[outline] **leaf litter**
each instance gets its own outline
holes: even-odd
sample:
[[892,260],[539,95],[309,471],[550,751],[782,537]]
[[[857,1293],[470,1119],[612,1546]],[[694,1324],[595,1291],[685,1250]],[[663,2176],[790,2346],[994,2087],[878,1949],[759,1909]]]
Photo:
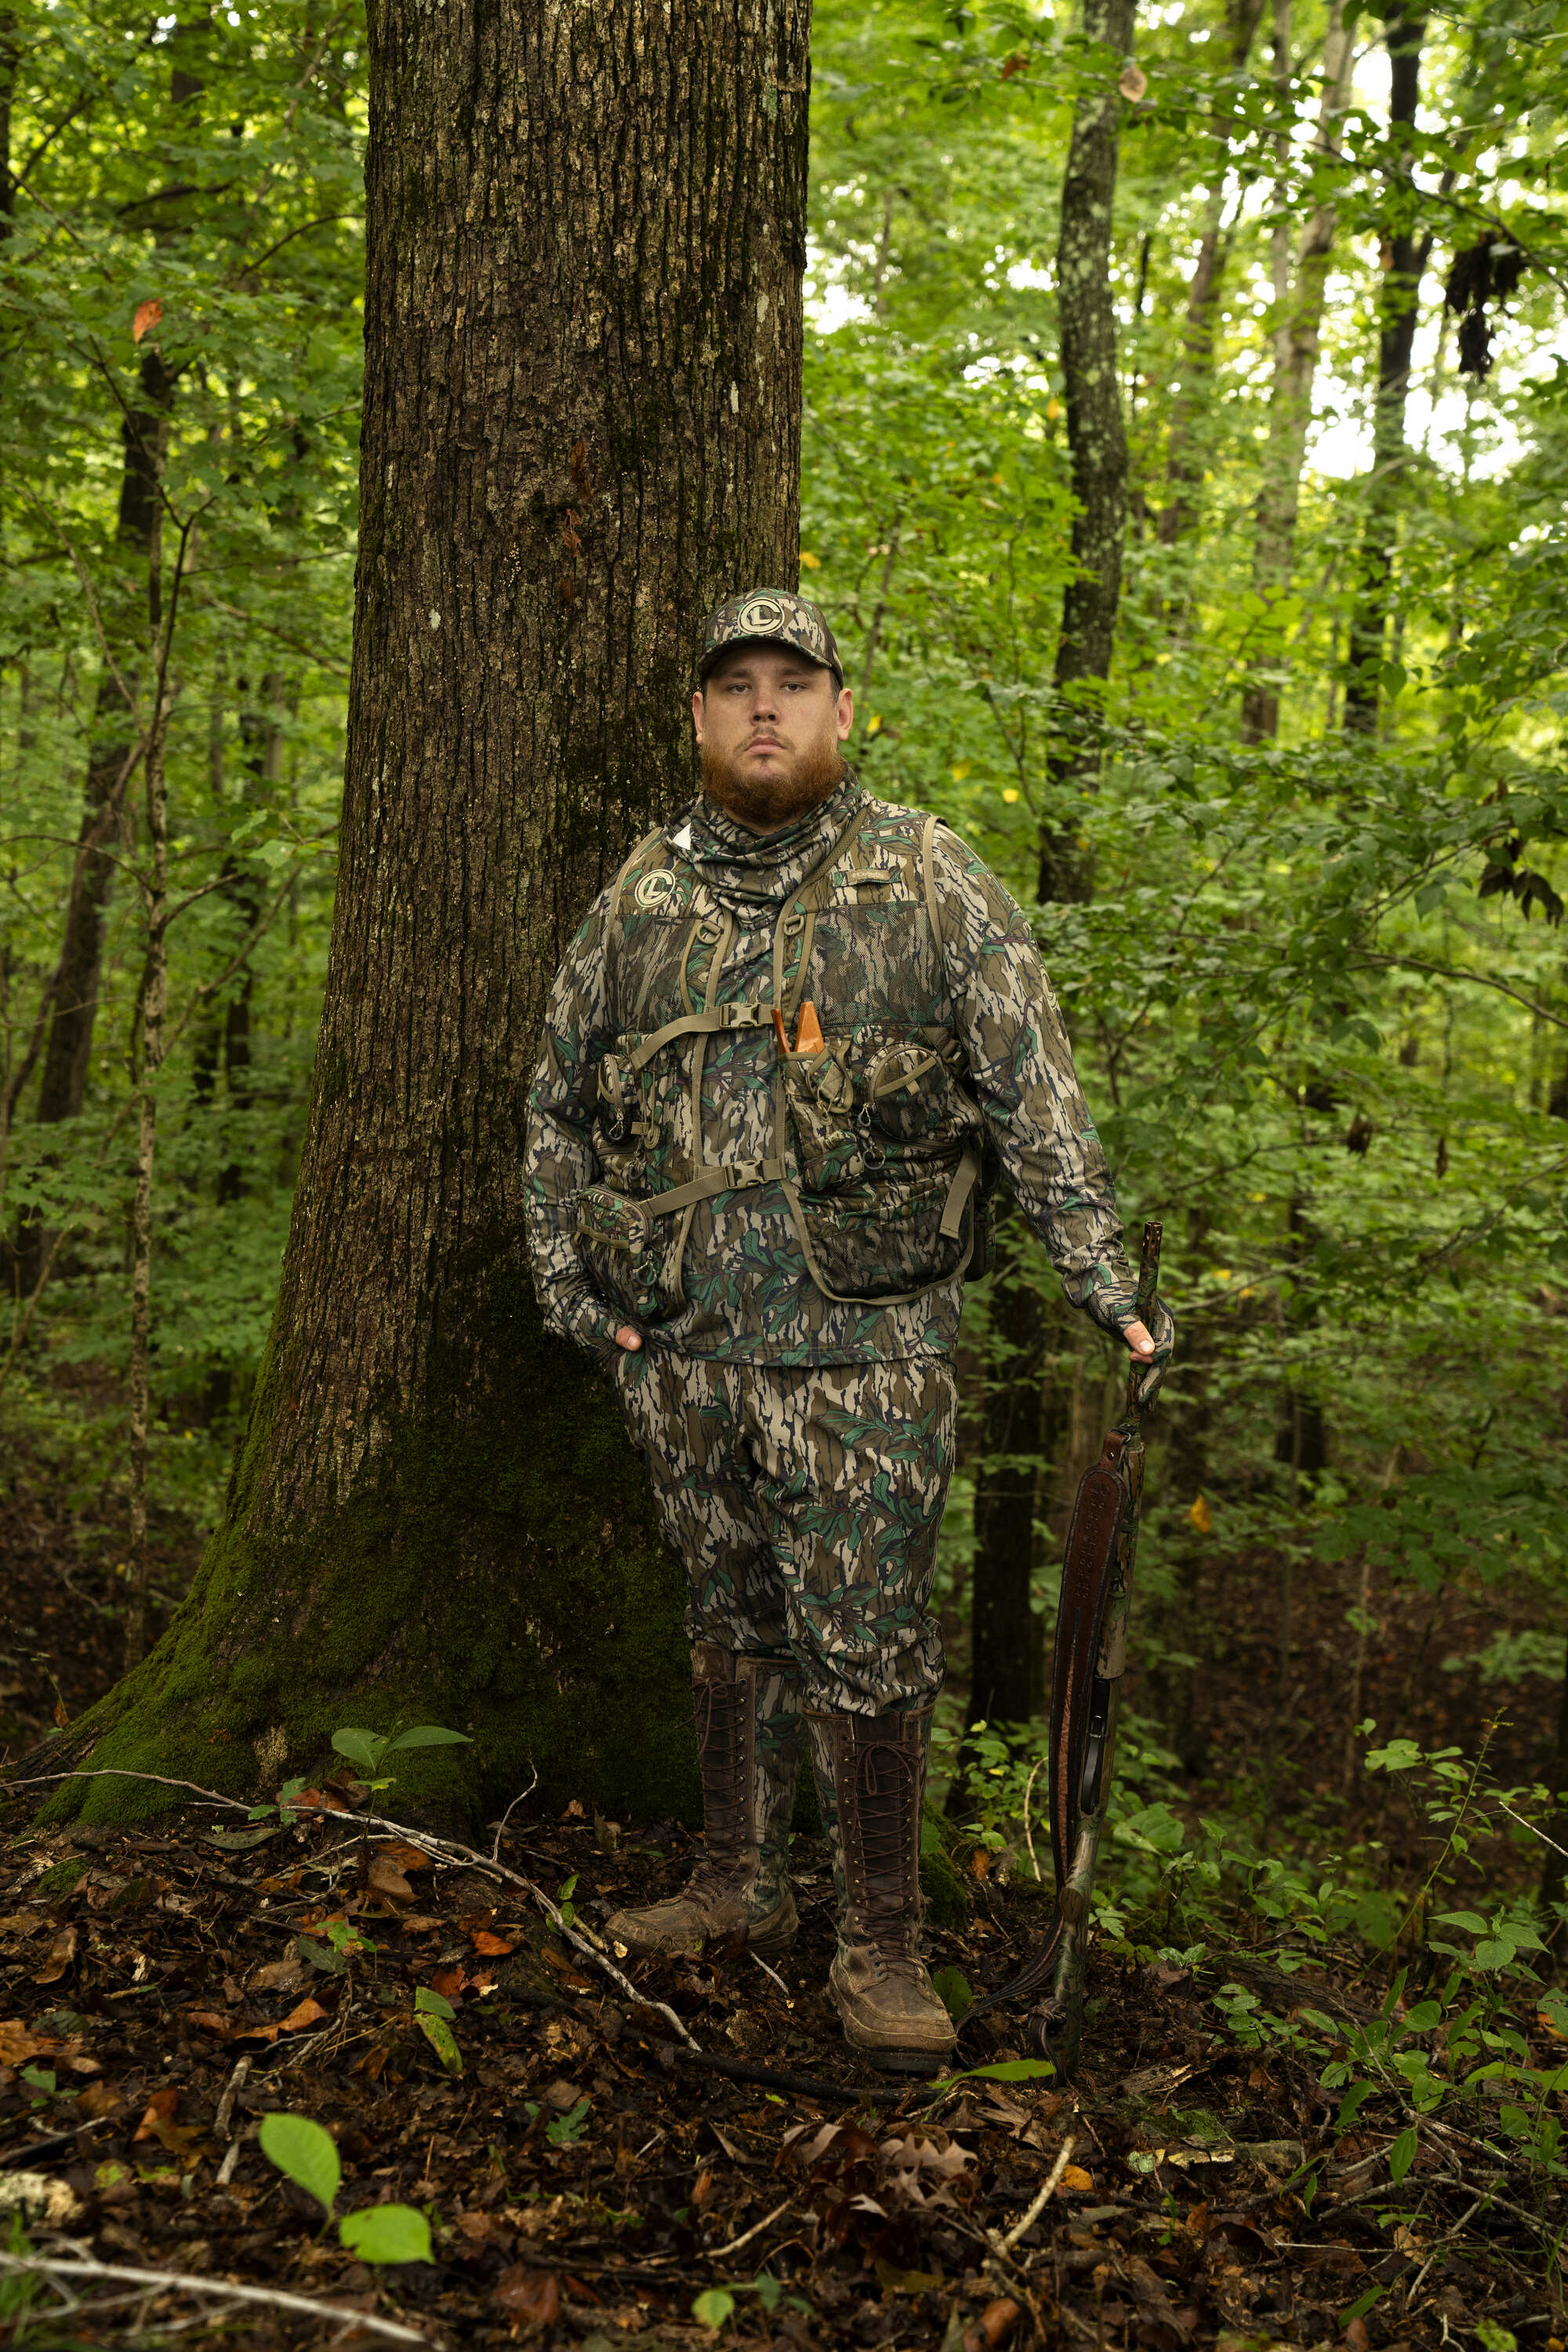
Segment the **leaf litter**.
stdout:
[[[38,2256],[117,2274],[34,2292],[30,2311],[0,2303],[0,2341],[301,2347],[394,2339],[459,2347],[858,2346],[973,2352],[1005,2345],[1092,2345],[1098,2352],[1444,2345],[1468,2332],[1489,2352],[1561,2347],[1563,2294],[1527,2176],[1452,2127],[1429,2132],[1403,2179],[1390,2172],[1395,2134],[1336,2126],[1338,2102],[1292,2053],[1260,2063],[1212,1999],[1226,1971],[1100,1963],[1079,2081],[1058,2086],[1024,2064],[1017,2022],[994,2014],[964,2037],[960,2081],[902,2086],[857,2070],[823,1995],[834,1930],[824,1852],[802,1840],[803,1937],[775,1974],[740,1951],[626,1966],[631,2000],[599,1974],[583,1937],[616,1906],[668,1894],[690,1868],[690,1840],[670,1822],[632,1831],[606,1855],[583,1807],[556,1821],[515,1813],[497,1853],[558,1897],[546,1921],[516,1887],[392,1833],[369,1840],[336,1811],[297,1820],[259,1849],[218,1848],[196,1805],[146,1831],[32,1832],[18,1807],[0,1865],[0,2223]],[[973,1983],[995,1980],[1040,1921],[1036,1898],[991,1878],[963,1927],[933,1930],[933,1959]],[[266,2116],[311,2118],[337,2150],[336,2231],[258,2143]],[[373,2264],[365,2213],[395,2205],[428,2220],[430,2260]],[[737,2066],[839,2086],[841,2096],[782,2090],[701,2070],[671,2039],[671,2015],[701,2050]],[[279,2296],[235,2306],[179,2280]],[[126,2299],[121,2273],[176,2282]],[[1055,2166],[1051,2201],[1018,2231]]]

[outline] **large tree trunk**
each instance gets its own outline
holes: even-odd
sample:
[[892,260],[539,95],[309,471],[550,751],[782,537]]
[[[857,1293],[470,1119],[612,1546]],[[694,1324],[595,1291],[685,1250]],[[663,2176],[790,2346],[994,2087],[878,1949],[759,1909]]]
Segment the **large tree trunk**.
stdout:
[[[1117,324],[1110,275],[1113,212],[1122,99],[1113,76],[1085,96],[1076,110],[1062,194],[1057,266],[1059,340],[1075,512],[1070,542],[1075,569],[1065,593],[1054,674],[1062,748],[1051,763],[1058,791],[1098,769],[1099,720],[1112,657],[1127,515],[1127,446],[1121,396]],[[1040,899],[1073,900],[1088,897],[1091,884],[1076,845],[1077,827],[1070,815],[1055,810],[1041,832]],[[1132,43],[1136,0],[1084,0],[1083,28],[1088,38],[1125,58]]]
[[[1266,604],[1274,607],[1289,595],[1293,579],[1300,484],[1311,414],[1328,271],[1337,224],[1336,208],[1325,204],[1315,207],[1300,237],[1291,286],[1275,289],[1279,308],[1262,483],[1258,502],[1254,562],[1254,583]],[[1339,124],[1349,101],[1354,47],[1343,24],[1342,0],[1333,0],[1325,42],[1322,101],[1315,146],[1321,156],[1338,153]],[[1254,674],[1243,692],[1241,740],[1254,743],[1277,737],[1279,721],[1279,690],[1276,677],[1284,650],[1267,624],[1261,635]]]
[[[1384,242],[1373,467],[1369,482],[1356,597],[1350,627],[1343,721],[1345,732],[1375,732],[1403,470],[1408,457],[1405,425],[1420,282],[1430,250],[1431,236],[1418,236],[1408,219],[1398,219]],[[1414,131],[1418,99],[1420,55],[1426,29],[1426,15],[1403,6],[1387,18],[1386,42],[1391,71],[1389,118],[1391,134]]]
[[[549,978],[592,897],[651,820],[692,789],[688,702],[700,620],[725,592],[796,580],[808,18],[806,1],[631,0],[612,14],[505,0],[491,9],[372,0],[363,514],[338,898],[312,1106],[277,1312],[220,1530],[164,1642],[83,1724],[92,1759],[251,1788],[286,1766],[321,1764],[335,1727],[432,1719],[474,1735],[474,1747],[421,1754],[396,1801],[461,1812],[528,1784],[656,1811],[688,1798],[692,1751],[678,1568],[659,1543],[640,1470],[596,1374],[543,1334],[522,1252],[524,1101]],[[163,1793],[103,1780],[78,1785],[86,1810],[127,1811]]]

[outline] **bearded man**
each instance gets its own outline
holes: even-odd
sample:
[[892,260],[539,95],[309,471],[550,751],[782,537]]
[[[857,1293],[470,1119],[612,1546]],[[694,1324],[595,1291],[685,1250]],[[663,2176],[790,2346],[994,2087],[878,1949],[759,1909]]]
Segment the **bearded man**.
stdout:
[[953,2031],[921,1958],[919,1853],[930,1734],[944,1656],[930,1602],[939,1526],[952,1465],[956,1396],[951,1367],[965,1278],[984,1270],[989,1193],[999,1176],[1047,1245],[1068,1297],[1151,1367],[1169,1354],[1170,1318],[1159,1310],[1160,1348],[1138,1317],[1110,1181],[1028,922],[995,878],[936,818],[869,797],[843,760],[854,709],[834,639],[818,607],[791,594],[759,590],[728,599],[708,623],[692,706],[703,787],[693,805],[643,841],[592,908],[556,977],[531,1099],[529,1245],[544,1318],[607,1366],[650,1475],[664,1528],[686,1565],[705,1829],[702,1861],[680,1896],[609,1920],[616,1945],[640,1953],[689,1951],[743,1929],[761,1955],[784,1951],[796,1931],[787,1848],[803,1745],[808,1745],[834,1860],[841,1926],[828,1987],[849,2043],[879,2067],[926,2073],[952,2049]]

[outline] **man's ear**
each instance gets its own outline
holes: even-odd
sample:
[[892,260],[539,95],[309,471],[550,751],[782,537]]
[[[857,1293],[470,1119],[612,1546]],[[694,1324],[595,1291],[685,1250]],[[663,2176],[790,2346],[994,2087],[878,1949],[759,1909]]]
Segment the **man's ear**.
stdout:
[[854,719],[854,699],[852,690],[847,687],[840,689],[837,703],[837,739],[841,741],[847,740],[853,730]]
[[703,739],[704,698],[702,690],[700,688],[693,693],[691,706],[696,740],[700,746]]

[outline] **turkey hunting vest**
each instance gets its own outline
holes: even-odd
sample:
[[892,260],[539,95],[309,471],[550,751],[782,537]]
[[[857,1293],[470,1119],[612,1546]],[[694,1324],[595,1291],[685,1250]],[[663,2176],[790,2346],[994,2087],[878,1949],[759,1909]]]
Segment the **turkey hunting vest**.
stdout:
[[[771,922],[771,982],[750,1001],[721,1001],[737,919],[715,898],[692,856],[689,824],[649,835],[623,866],[612,892],[605,932],[605,983],[614,1045],[598,1064],[594,1141],[603,1177],[578,1196],[574,1239],[599,1296],[655,1324],[682,1306],[681,1262],[698,1207],[719,1195],[776,1185],[810,1278],[827,1299],[870,1306],[900,1304],[986,1268],[988,1227],[984,1133],[948,995],[933,848],[937,818],[864,800],[817,864],[783,901],[759,899],[750,932]],[[744,1105],[751,1139],[766,1138],[756,1157],[725,1149],[726,1110]],[[743,957],[727,977],[732,990],[742,977]]]

